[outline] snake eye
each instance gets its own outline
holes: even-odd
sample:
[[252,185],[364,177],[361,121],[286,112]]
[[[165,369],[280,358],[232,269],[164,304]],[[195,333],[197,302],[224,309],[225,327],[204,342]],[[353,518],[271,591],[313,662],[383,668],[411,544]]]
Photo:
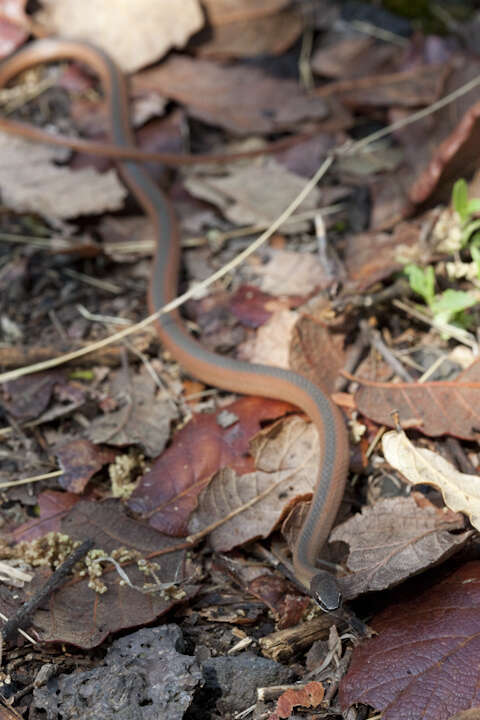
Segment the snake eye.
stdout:
[[321,609],[328,613],[338,609],[341,605],[342,601],[342,597],[335,577],[328,572],[320,571],[312,578],[310,588],[310,593]]

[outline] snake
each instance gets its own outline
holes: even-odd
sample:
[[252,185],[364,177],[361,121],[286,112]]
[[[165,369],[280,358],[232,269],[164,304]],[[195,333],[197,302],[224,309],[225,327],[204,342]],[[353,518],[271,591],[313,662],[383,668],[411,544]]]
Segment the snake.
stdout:
[[[295,579],[314,599],[324,611],[333,611],[340,607],[341,595],[338,582],[331,572],[316,567],[318,556],[327,540],[343,496],[349,464],[349,448],[347,431],[343,416],[326,391],[299,373],[274,366],[250,363],[218,354],[203,347],[189,332],[179,312],[175,310],[157,318],[156,329],[163,345],[186,372],[208,384],[230,392],[283,400],[296,406],[306,414],[314,424],[319,434],[321,456],[311,504],[293,547],[293,567]],[[178,226],[172,206],[168,198],[152,179],[139,161],[143,155],[138,151],[130,124],[127,78],[110,56],[102,50],[86,42],[59,38],[46,38],[28,44],[0,63],[0,88],[5,88],[13,78],[30,67],[43,63],[69,60],[84,64],[93,70],[101,82],[107,103],[109,119],[109,143],[95,143],[96,151],[106,155],[113,155],[121,178],[153,224],[156,242],[149,283],[148,300],[151,311],[155,312],[176,297],[181,258]],[[2,129],[29,139],[45,139],[48,134],[26,123],[2,118],[0,124]],[[76,146],[82,148],[82,140]]]

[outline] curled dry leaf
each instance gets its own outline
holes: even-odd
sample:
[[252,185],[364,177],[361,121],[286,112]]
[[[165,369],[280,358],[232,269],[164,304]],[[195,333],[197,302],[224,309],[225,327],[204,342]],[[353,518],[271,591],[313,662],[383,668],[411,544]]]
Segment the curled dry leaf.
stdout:
[[455,512],[461,512],[467,515],[475,528],[480,531],[480,476],[464,474],[460,472],[441,456],[427,449],[414,446],[403,432],[392,431],[385,434],[382,439],[382,445],[385,458],[397,470],[412,484],[427,484],[436,487],[442,494],[446,505]]
[[407,498],[401,497],[384,499],[365,509],[334,529],[329,540],[346,542],[350,549],[346,565],[351,574],[339,579],[344,597],[349,600],[367,591],[379,591],[398,584],[413,575],[448,557],[465,544],[471,533],[467,532],[455,535],[449,531],[461,529],[464,523],[462,517],[453,513],[446,513],[433,505],[421,496],[413,495]]
[[449,720],[455,712],[480,705],[480,676],[478,659],[480,651],[480,562],[470,562],[439,583],[419,595],[417,588],[415,596],[391,606],[374,618],[370,625],[377,635],[354,649],[351,666],[340,687],[340,704],[345,709],[353,703],[365,703],[382,712],[382,720]]

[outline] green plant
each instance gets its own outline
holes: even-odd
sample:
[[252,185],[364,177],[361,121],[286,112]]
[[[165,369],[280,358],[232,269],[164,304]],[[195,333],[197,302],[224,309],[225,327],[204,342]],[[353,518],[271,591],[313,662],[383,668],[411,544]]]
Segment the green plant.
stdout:
[[[407,264],[403,269],[408,278],[411,289],[417,294],[421,296],[430,309],[435,321],[440,324],[454,323],[459,326],[466,328],[470,326],[471,320],[465,311],[477,303],[476,297],[468,292],[451,289],[447,289],[439,294],[435,294],[435,271],[432,265],[423,268],[413,264]],[[478,278],[480,279],[480,219],[475,217],[480,211],[480,198],[468,199],[468,185],[464,179],[459,179],[454,185],[452,193],[452,204],[460,219],[462,226],[461,247],[468,246],[472,260],[476,264]]]
[[442,325],[453,322],[462,327],[470,326],[470,320],[464,311],[476,304],[477,300],[471,293],[448,289],[439,294],[435,294],[435,273],[432,265],[422,268],[414,264],[409,264],[403,269],[408,278],[410,286],[414,292],[421,296],[430,309],[435,320]]
[[464,179],[460,179],[455,182],[452,193],[452,204],[454,209],[459,215],[462,225],[462,248],[470,242],[480,242],[480,219],[472,217],[480,212],[480,198],[468,199],[468,185]]

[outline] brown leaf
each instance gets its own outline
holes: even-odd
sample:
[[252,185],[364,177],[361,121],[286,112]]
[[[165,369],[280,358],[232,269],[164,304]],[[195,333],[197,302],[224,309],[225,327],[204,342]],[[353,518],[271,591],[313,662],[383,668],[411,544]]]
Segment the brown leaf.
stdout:
[[354,703],[365,703],[381,711],[383,720],[403,720],[407,718],[427,720],[447,720],[455,712],[480,705],[480,687],[478,659],[480,651],[480,562],[470,562],[436,585],[407,601],[391,606],[381,613],[370,623],[377,636],[364,642],[354,650],[351,666],[340,687],[340,702],[344,709]]
[[116,452],[106,448],[101,448],[97,446],[85,439],[78,438],[63,445],[56,450],[56,454],[60,467],[64,473],[58,480],[59,483],[64,489],[74,493],[81,494],[92,476],[106,464],[114,462],[116,456]]
[[392,61],[398,53],[397,48],[387,43],[379,43],[371,37],[357,33],[337,33],[333,32],[314,53],[311,60],[312,71],[324,77],[345,79],[354,77],[378,75],[393,70]]
[[182,47],[191,35],[203,26],[203,18],[200,6],[197,0],[182,0],[181,12],[170,0],[135,0],[135,4],[120,0],[109,0],[108,8],[100,5],[94,0],[65,0],[59,3],[55,0],[43,0],[42,9],[35,14],[35,19],[47,27],[48,33],[68,37],[82,38],[100,47],[113,57],[123,70],[131,72],[152,63],[162,57],[173,47]]
[[322,683],[315,681],[307,683],[303,688],[297,689],[287,689],[278,699],[275,712],[270,716],[270,720],[281,718],[289,718],[295,707],[316,708],[320,705],[324,697],[324,689]]
[[49,405],[53,390],[55,384],[63,379],[63,374],[55,372],[45,372],[20,378],[16,380],[8,382],[3,386],[4,390],[2,399],[2,403],[6,411],[15,419],[21,421],[26,421],[34,419],[43,413]]
[[443,381],[419,383],[379,383],[355,378],[361,384],[355,395],[355,400],[359,411],[379,424],[394,427],[394,422],[391,413],[396,410],[401,426],[418,428],[423,434],[433,437],[446,434],[464,439],[473,440],[478,439],[480,424],[480,416],[477,411],[480,399],[480,362],[477,361],[459,375],[455,381]]
[[300,621],[310,603],[309,598],[305,595],[301,595],[293,585],[283,578],[270,574],[266,573],[257,577],[247,585],[248,591],[264,602],[274,614],[279,629],[285,628],[297,625]]
[[[126,585],[110,564],[101,578],[108,590],[101,595],[88,588],[88,580],[76,576],[50,597],[48,608],[35,613],[33,621],[42,642],[65,642],[84,648],[96,647],[111,633],[149,623],[192,594],[192,589],[187,586],[184,593],[164,593],[146,594]],[[108,553],[117,548],[123,547],[140,552],[143,557],[154,558],[159,567],[155,572],[161,583],[181,582],[184,577],[184,550],[175,550],[176,542],[137,522],[128,517],[117,502],[93,503],[80,501],[62,521],[62,531],[75,540],[94,539],[95,547]],[[146,580],[145,576],[137,567],[136,562],[126,562],[121,565],[132,583],[141,587]],[[39,577],[36,584],[32,583],[28,592],[34,592],[45,579]]]
[[289,3],[284,0],[269,0],[253,4],[250,0],[238,1],[233,5],[222,0],[202,0],[206,11],[208,24],[204,31],[196,35],[190,45],[200,57],[215,59],[241,58],[263,55],[279,55],[290,47],[299,37],[303,28],[302,15],[294,8],[284,8]]
[[447,78],[451,68],[448,63],[442,63],[423,66],[417,66],[411,69],[395,73],[381,75],[375,74],[359,78],[348,79],[330,83],[316,90],[316,96],[323,97],[336,96],[351,109],[356,109],[368,107],[411,107],[416,108],[423,105],[430,105],[441,96]]
[[326,325],[312,317],[303,316],[299,319],[293,329],[289,355],[289,367],[307,378],[330,393],[334,390],[339,371],[344,367],[344,353],[343,349],[344,339],[340,334],[334,335]]
[[254,133],[271,133],[289,129],[297,130],[300,123],[307,120],[322,120],[328,113],[328,107],[322,99],[310,96],[300,88],[297,82],[268,76],[256,68],[246,65],[224,66],[205,60],[192,59],[185,56],[173,54],[163,64],[145,72],[161,93],[187,106],[190,115],[211,124],[222,127],[239,134]]
[[49,532],[60,532],[61,520],[80,499],[79,496],[73,493],[46,490],[40,494],[38,498],[39,512],[39,517],[26,522],[14,530],[11,537],[17,542],[34,540],[45,535]]
[[[292,408],[287,403],[259,398],[245,397],[216,413],[194,415],[192,420],[176,434],[171,445],[153,465],[150,471],[144,476],[128,502],[131,510],[148,519],[153,527],[170,535],[186,535],[188,518],[197,504],[198,495],[216,471],[227,465],[240,473],[250,472],[254,463],[248,452],[249,440],[260,428],[262,421],[280,416]],[[221,427],[221,416],[226,410],[232,415],[233,423],[227,427]]]
[[344,597],[350,599],[368,591],[378,591],[391,587],[445,559],[461,548],[470,537],[472,533],[451,534],[464,526],[461,516],[451,513],[447,514],[424,499],[417,501],[415,494],[409,497],[386,498],[363,510],[333,530],[329,540],[346,542],[350,548],[346,566],[351,574],[339,579]]
[[165,446],[170,436],[170,426],[177,416],[177,412],[173,403],[169,398],[164,398],[157,396],[157,384],[144,366],[140,372],[132,377],[129,385],[125,377],[125,372],[121,371],[111,376],[111,396],[121,403],[121,407],[101,417],[96,418],[89,427],[87,433],[90,439],[95,443],[105,443],[117,446],[123,446],[133,443],[137,443],[144,448],[146,454],[151,457],[159,454]]
[[275,250],[269,252],[268,260],[264,264],[252,267],[250,271],[261,278],[261,289],[274,295],[285,295],[301,297],[305,297],[317,290],[326,289],[331,283],[331,278],[327,276],[321,261],[318,257],[309,254],[286,250]]
[[[239,225],[266,223],[273,221],[300,192],[304,188],[305,181],[270,158],[268,165],[252,165],[235,167],[220,177],[211,175],[189,176],[185,181],[185,187],[192,195],[215,204],[230,221]],[[316,187],[299,206],[298,212],[313,210],[320,205],[321,191]],[[304,224],[290,223],[282,228],[282,232],[297,232]],[[315,266],[321,266],[320,262],[309,255],[303,255]],[[295,277],[295,269],[291,268],[289,277]],[[277,291],[283,294],[292,294],[285,290]],[[317,285],[321,282],[319,278]]]
[[287,298],[277,298],[270,294],[262,292],[260,289],[252,285],[242,285],[234,294],[230,300],[230,310],[241,323],[247,327],[258,328],[270,319],[274,311],[286,309],[290,308],[295,302]]
[[277,366],[278,367],[289,368],[289,352],[292,332],[298,319],[298,313],[288,310],[280,310],[273,313],[269,320],[260,327],[254,337],[246,341],[240,346],[238,356],[250,362]]
[[64,149],[30,142],[22,138],[0,133],[0,186],[3,202],[9,208],[23,212],[32,212],[49,217],[63,219],[84,214],[100,213],[106,210],[116,210],[122,207],[126,191],[119,181],[114,170],[100,175],[90,167],[74,172],[70,168],[56,165],[53,162],[66,157]]
[[256,471],[240,476],[229,468],[217,474],[201,494],[198,507],[189,519],[189,534],[197,533],[217,523],[219,525],[209,533],[209,542],[216,551],[227,551],[239,545],[260,537],[267,537],[299,498],[312,494],[318,472],[318,465],[320,457],[318,434],[314,425],[296,416],[278,422],[271,428],[259,433],[252,444],[255,458]]
[[[430,214],[426,214],[414,220],[397,224],[391,234],[375,231],[355,234],[348,238],[345,259],[345,266],[348,277],[346,284],[346,292],[362,292],[375,283],[390,277],[393,273],[402,269],[407,258],[410,262],[415,262],[416,258],[412,253],[417,249],[422,230],[429,222]],[[426,263],[429,259],[423,246],[421,263]]]

